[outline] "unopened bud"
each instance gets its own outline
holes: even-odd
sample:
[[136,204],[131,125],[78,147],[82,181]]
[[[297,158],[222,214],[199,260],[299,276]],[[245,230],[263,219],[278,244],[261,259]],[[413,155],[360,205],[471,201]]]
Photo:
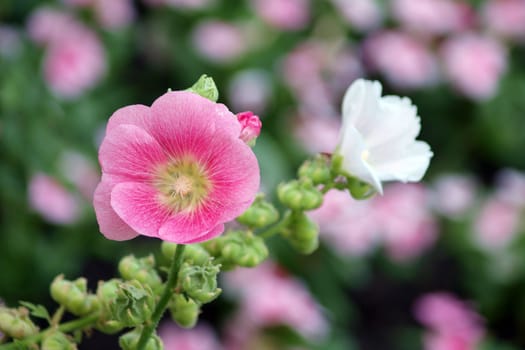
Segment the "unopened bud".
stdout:
[[147,257],[138,259],[132,255],[129,255],[120,260],[118,268],[121,275],[125,280],[136,280],[146,285],[150,286],[153,291],[160,291],[162,288],[162,281],[154,267],[155,265],[155,258],[151,255]]
[[169,307],[173,320],[180,326],[186,328],[190,328],[194,327],[198,320],[198,316],[200,312],[200,304],[194,300],[182,294],[175,294],[170,301]]
[[80,316],[84,315],[96,310],[99,307],[97,298],[87,292],[87,280],[84,278],[79,278],[74,281],[65,280],[63,275],[60,275],[55,278],[50,287],[50,292],[53,299],[57,302],[65,307],[69,311],[75,315]]
[[256,139],[259,135],[262,127],[262,124],[258,116],[252,112],[246,111],[247,112],[238,113],[237,118],[241,126],[240,139],[244,141],[248,145],[254,147]]
[[265,200],[263,194],[259,194],[256,198],[252,205],[240,216],[237,219],[238,222],[251,228],[258,228],[266,226],[271,224],[277,221],[279,217],[279,213],[273,205]]
[[179,280],[183,289],[187,295],[199,302],[203,303],[207,303],[215,299],[223,291],[217,287],[217,275],[220,271],[220,267],[209,262],[203,266],[191,265],[187,263],[183,263],[180,273],[180,278]]
[[[198,244],[188,244],[185,248],[183,258],[183,260],[196,265],[202,265],[206,263],[210,258],[210,254],[203,247]],[[171,261],[174,257],[175,252],[177,244],[164,241],[161,246],[161,250],[164,256]]]
[[191,87],[186,90],[187,91],[195,93],[214,102],[217,102],[219,95],[218,90],[212,78],[205,75],[201,75],[197,82]]
[[298,172],[299,177],[303,178],[307,178],[311,180],[314,185],[325,184],[330,181],[332,177],[329,166],[327,157],[323,155],[318,155],[312,160],[308,160],[303,163],[299,169]]
[[[142,331],[142,327],[138,327],[131,332],[126,333],[119,338],[119,344],[122,350],[136,350]],[[163,350],[164,348],[161,340],[156,334],[152,334],[145,345],[144,350]]]
[[319,242],[318,234],[319,230],[318,226],[303,213],[299,212],[300,213],[293,213],[291,219],[289,229],[285,236],[294,248],[299,252],[303,254],[310,254],[318,248]]
[[36,327],[29,317],[29,312],[26,308],[22,307],[15,309],[7,308],[0,305],[0,331],[13,338],[17,339],[21,339],[38,333],[38,327]]
[[43,339],[42,343],[41,350],[77,350],[76,344],[67,336],[63,333],[57,331],[49,334]]
[[224,241],[221,257],[227,262],[233,265],[236,265],[244,267],[253,267],[258,265],[268,257],[268,249],[263,239],[250,233],[242,231],[233,231],[222,237]]
[[369,198],[376,193],[375,189],[371,185],[352,177],[347,178],[348,184],[347,182],[347,187],[351,194],[354,199],[365,199]]
[[315,209],[321,206],[323,199],[322,193],[314,187],[311,181],[307,179],[304,179],[300,181],[295,180],[287,183],[280,184],[277,191],[279,199],[285,205],[294,210],[298,210],[302,211]]

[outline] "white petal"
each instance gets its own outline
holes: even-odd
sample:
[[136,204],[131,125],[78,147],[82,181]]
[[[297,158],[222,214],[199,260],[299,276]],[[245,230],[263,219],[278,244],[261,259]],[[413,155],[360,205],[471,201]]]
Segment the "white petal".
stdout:
[[354,125],[360,133],[366,137],[366,136],[369,131],[374,129],[379,115],[379,102],[381,95],[381,84],[375,80],[374,82],[361,79],[358,79],[349,87],[343,99],[342,109],[343,117],[343,130],[346,124],[350,124]]

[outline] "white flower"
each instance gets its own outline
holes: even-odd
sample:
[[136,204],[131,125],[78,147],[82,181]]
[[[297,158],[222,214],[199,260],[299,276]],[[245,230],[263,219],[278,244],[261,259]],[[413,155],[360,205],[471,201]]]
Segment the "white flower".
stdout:
[[417,109],[408,98],[395,96],[381,96],[382,87],[380,83],[359,79],[354,82],[348,89],[344,97],[342,107],[343,122],[338,145],[335,152],[342,157],[342,170],[352,176],[373,186],[382,195],[382,181],[390,181],[413,182],[421,180],[429,165],[429,161],[433,154],[430,149],[429,145],[425,142],[415,140],[420,131],[420,119],[417,114]]

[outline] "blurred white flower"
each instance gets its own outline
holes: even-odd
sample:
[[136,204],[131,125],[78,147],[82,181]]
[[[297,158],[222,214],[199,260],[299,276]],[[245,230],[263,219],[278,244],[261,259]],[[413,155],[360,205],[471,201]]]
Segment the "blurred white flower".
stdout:
[[381,97],[382,87],[380,83],[359,79],[350,86],[343,99],[342,110],[343,122],[335,154],[342,157],[342,170],[347,173],[373,186],[377,192],[382,193],[382,181],[390,181],[413,182],[421,180],[429,165],[429,161],[433,154],[428,144],[424,142],[415,140],[420,131],[420,119],[417,114],[417,109],[407,97],[385,96]]

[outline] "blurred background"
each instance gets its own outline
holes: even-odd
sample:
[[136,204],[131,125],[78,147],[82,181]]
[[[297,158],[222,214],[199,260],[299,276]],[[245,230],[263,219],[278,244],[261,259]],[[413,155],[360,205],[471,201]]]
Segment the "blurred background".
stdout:
[[[12,307],[21,299],[52,306],[47,289],[53,277],[62,272],[69,278],[87,275],[93,289],[97,280],[114,277],[118,259],[127,254],[143,255],[158,251],[159,241],[139,238],[129,242],[108,241],[99,233],[90,200],[99,179],[97,151],[108,118],[119,107],[137,103],[149,105],[166,90],[186,89],[204,73],[213,77],[219,88],[221,101],[235,113],[250,110],[260,115],[264,128],[255,148],[260,162],[264,190],[271,197],[278,182],[291,178],[303,159],[318,152],[332,152],[337,142],[342,95],[353,80],[360,77],[381,80],[385,94],[409,96],[418,108],[423,130],[419,138],[429,143],[435,155],[423,184],[387,185],[384,196],[357,203],[345,194],[329,191],[323,207],[310,214],[320,224],[322,245],[312,256],[301,256],[279,239],[269,240],[273,260],[256,269],[223,274],[224,295],[206,307],[196,330],[181,330],[167,320],[160,329],[168,350],[251,349],[508,350],[525,348],[525,230],[523,225],[525,196],[525,0],[55,0],[1,0],[0,9],[0,299]],[[117,348],[116,337],[95,335],[79,348]]]

